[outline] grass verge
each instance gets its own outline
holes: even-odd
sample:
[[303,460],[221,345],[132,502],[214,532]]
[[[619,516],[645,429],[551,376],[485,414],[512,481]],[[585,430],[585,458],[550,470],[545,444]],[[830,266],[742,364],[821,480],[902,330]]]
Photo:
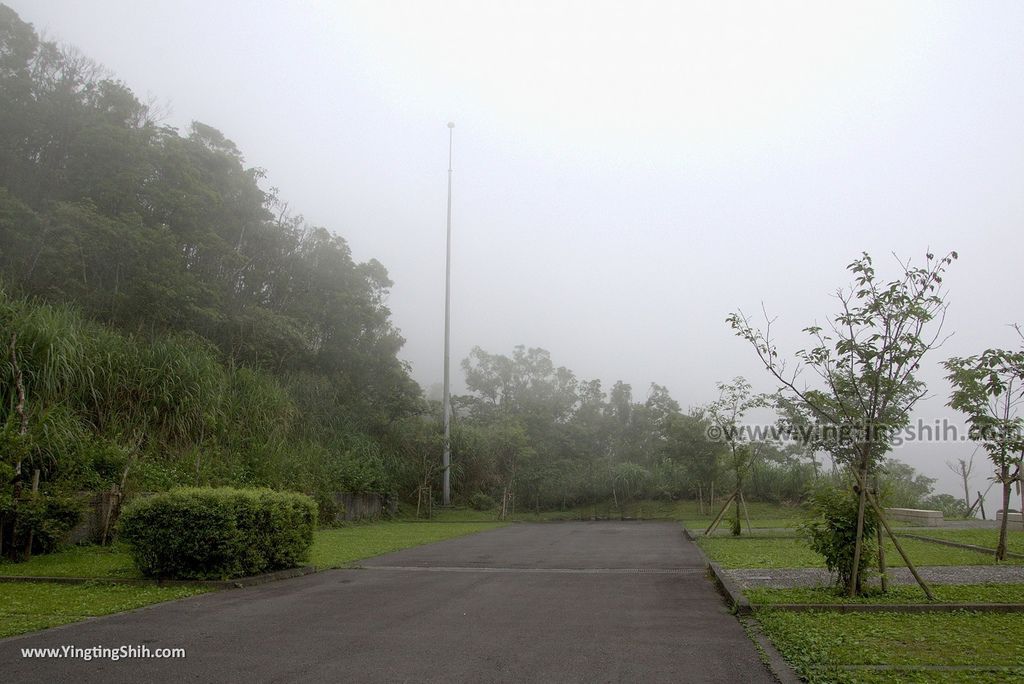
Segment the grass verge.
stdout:
[[0,638],[48,628],[85,619],[129,610],[156,603],[173,600],[204,593],[209,590],[199,587],[166,587],[99,584],[63,585],[48,583],[0,583]]
[[93,546],[71,547],[65,550],[49,554],[33,556],[28,562],[18,563],[0,562],[0,576],[55,577],[120,578],[141,578],[142,576],[135,567],[129,554],[124,546],[115,544],[109,547]]
[[[1024,643],[1015,637],[1020,626],[1020,615],[959,612],[936,614],[859,613],[844,614],[832,612],[798,613],[766,610],[758,613],[758,619],[767,635],[800,675],[810,682],[1019,682],[1024,674]],[[936,668],[966,668],[941,671]]]
[[[812,551],[802,539],[759,537],[714,537],[698,538],[699,544],[709,556],[725,568],[822,568],[824,564],[822,557]],[[901,539],[901,545],[917,566],[933,566],[991,565],[996,563],[992,555],[980,552],[938,545],[912,539]],[[904,563],[891,542],[886,540],[886,559],[889,567],[903,567]],[[1005,563],[1024,564],[1024,559],[1009,559]]]
[[[623,504],[621,509],[609,501],[572,506],[562,510],[541,510],[517,509],[508,520],[525,522],[540,521],[584,521],[594,519],[662,519],[682,521],[695,532],[703,531],[712,520],[718,509],[711,510],[705,505],[703,513],[696,501],[641,500]],[[793,527],[803,519],[804,513],[799,507],[759,502],[747,502],[753,528],[778,528]],[[435,509],[431,521],[442,522],[498,521],[498,510],[479,511],[469,508],[454,507],[447,509]],[[403,506],[399,515],[406,520],[414,520],[415,508]],[[727,527],[724,518],[722,526]]]
[[[900,585],[891,587],[887,593],[875,592],[852,598],[832,588],[795,588],[791,589],[759,588],[744,589],[744,593],[753,604],[763,606],[778,604],[917,604],[929,603],[918,586]],[[986,584],[940,585],[930,585],[939,603],[1024,603],[1024,584]]]
[[[342,567],[368,557],[500,527],[505,524],[496,522],[439,524],[408,522],[384,522],[364,524],[356,524],[340,528],[315,531],[310,561],[319,569]],[[111,580],[141,577],[124,545],[115,545],[110,547],[90,546],[73,547],[56,553],[35,556],[26,563],[0,562],[0,575],[35,577],[79,577]]]

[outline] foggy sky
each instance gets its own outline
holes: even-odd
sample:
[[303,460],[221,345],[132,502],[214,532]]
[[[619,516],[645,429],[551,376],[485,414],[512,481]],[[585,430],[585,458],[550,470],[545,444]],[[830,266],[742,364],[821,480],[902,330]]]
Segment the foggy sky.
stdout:
[[[448,120],[455,120],[453,369],[474,345],[506,354],[517,344],[543,347],[581,378],[630,382],[641,400],[650,382],[665,384],[685,408],[716,399],[715,382],[744,374],[761,392],[776,389],[746,343],[733,337],[723,318],[737,307],[756,315],[763,305],[775,317],[782,352],[806,345],[799,330],[837,311],[832,292],[850,282],[844,267],[864,250],[874,255],[881,275],[896,274],[892,253],[921,260],[925,251],[961,253],[948,276],[950,342],[931,355],[922,373],[934,396],[919,405],[918,416],[929,421],[954,414],[943,407],[950,391],[938,363],[950,356],[1020,345],[1008,323],[1022,322],[1020,272],[1024,196],[1024,4],[1018,2],[792,3],[623,3],[333,2],[4,0],[47,37],[72,44],[106,66],[140,95],[170,106],[165,122],[184,129],[193,118],[223,130],[299,214],[346,237],[357,261],[378,258],[396,282],[389,299],[394,321],[408,340],[402,355],[425,388],[441,379]],[[943,460],[971,454],[970,445],[917,444],[895,454],[940,482],[939,491],[959,492]],[[980,453],[972,488],[985,489],[988,470]]]

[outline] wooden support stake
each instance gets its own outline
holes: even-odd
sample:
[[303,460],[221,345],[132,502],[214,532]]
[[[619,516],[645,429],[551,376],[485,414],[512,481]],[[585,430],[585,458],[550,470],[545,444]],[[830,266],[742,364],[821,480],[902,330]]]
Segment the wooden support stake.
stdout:
[[873,496],[869,495],[869,499],[879,516],[881,522],[887,532],[911,573],[919,584],[929,600],[935,600],[935,598],[926,582],[921,577],[913,563],[890,528],[882,510]]
[[753,533],[748,509],[741,491],[739,494],[740,503],[741,502],[745,517],[749,534]]
[[884,540],[881,527],[877,527],[876,530],[878,549],[878,563],[881,582],[881,586],[883,593],[888,593],[888,587],[887,566],[884,545]]
[[934,596],[926,582],[921,577],[913,563],[908,556],[894,533],[889,526],[885,516],[884,511],[871,491],[867,490],[864,486],[864,482],[860,479],[860,475],[858,472],[858,480],[861,485],[863,491],[867,494],[867,498],[878,516],[881,523],[913,576],[926,595],[929,600],[935,600]]
[[704,536],[708,535],[715,529],[727,510],[729,505],[736,496],[738,494],[734,491],[726,500],[724,504],[713,521],[705,531]]
[[[884,544],[884,540],[881,527],[877,525],[876,530],[876,536],[878,547],[878,567],[880,575],[881,587],[884,594],[888,592],[887,564]],[[878,477],[876,475],[873,482],[874,490],[877,493],[880,489]]]

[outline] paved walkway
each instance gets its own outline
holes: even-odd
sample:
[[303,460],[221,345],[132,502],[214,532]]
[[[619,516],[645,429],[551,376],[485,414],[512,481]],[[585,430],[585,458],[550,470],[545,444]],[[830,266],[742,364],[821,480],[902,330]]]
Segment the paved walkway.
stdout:
[[[744,569],[726,570],[727,574],[731,577],[743,588],[766,587],[777,588],[817,587],[831,585],[834,581],[828,570],[813,568],[768,569]],[[917,569],[925,581],[940,584],[1022,583],[1024,583],[1024,565],[993,565],[989,566],[924,566]],[[889,568],[888,572],[891,583],[911,585],[917,583],[907,568]]]
[[[773,682],[752,644],[705,577],[700,554],[673,523],[606,523],[522,524],[383,556],[365,562],[363,569],[328,572],[242,590],[225,591],[0,641],[0,671],[4,682],[228,681],[263,682],[321,681],[388,682]],[[22,647],[58,647],[69,644],[80,647],[142,645],[152,648],[185,647],[186,660],[31,660],[20,657]]]

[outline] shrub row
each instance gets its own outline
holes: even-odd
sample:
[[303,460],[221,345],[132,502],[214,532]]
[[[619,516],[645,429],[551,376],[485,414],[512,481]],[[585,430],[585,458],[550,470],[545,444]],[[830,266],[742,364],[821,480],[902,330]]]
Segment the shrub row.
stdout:
[[183,488],[137,500],[126,506],[121,518],[121,536],[130,548],[135,564],[144,575],[150,577],[184,579],[225,579],[262,573],[295,566],[307,559],[317,519],[317,506],[310,497],[300,494],[276,492],[267,489]]

